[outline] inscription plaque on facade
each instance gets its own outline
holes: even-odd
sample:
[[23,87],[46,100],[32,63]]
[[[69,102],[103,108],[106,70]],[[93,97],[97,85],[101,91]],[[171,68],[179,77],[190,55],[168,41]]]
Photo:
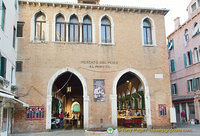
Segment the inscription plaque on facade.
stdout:
[[97,60],[87,60],[85,61],[86,60],[82,61],[79,63],[86,65],[88,65],[88,68],[94,69],[99,68],[111,68],[112,65],[117,65],[118,63],[118,61],[106,61],[108,60],[104,61],[100,60],[101,61]]

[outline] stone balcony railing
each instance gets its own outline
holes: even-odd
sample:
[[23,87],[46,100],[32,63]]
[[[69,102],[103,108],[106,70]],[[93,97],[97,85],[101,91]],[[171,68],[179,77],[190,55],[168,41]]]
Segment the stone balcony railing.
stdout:
[[4,90],[5,92],[15,94],[18,89],[18,86],[16,85],[12,85],[11,86],[10,81],[7,80],[1,76],[0,77],[0,89]]
[[0,76],[0,89],[8,89],[10,84],[10,82],[4,78]]

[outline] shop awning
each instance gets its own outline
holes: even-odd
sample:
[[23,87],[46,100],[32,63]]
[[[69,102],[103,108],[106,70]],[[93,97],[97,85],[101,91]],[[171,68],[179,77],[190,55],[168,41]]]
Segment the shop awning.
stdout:
[[195,95],[188,95],[186,96],[176,96],[172,98],[173,102],[174,103],[187,102],[192,102],[194,99]]
[[0,92],[0,96],[3,97],[11,99],[20,103],[25,107],[29,107],[29,105],[22,101],[16,98],[12,95]]

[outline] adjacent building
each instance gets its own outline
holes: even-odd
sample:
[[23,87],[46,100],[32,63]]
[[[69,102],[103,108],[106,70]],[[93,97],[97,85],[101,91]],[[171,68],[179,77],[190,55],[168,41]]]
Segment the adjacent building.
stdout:
[[200,29],[199,31],[200,23],[200,0],[192,0],[187,8],[188,14],[188,20],[184,24],[180,25],[180,18],[175,18],[175,31],[168,36],[168,51],[169,57],[168,57],[170,65],[170,71],[171,85],[173,105],[175,106],[177,115],[177,121],[180,122],[180,114],[183,109],[186,113],[186,117],[189,122],[192,119],[200,119],[200,43]]
[[79,127],[86,129],[104,129],[110,126],[114,128],[119,127],[167,127],[171,126],[170,117],[170,108],[172,107],[169,75],[165,34],[164,16],[169,12],[165,9],[103,5],[99,4],[100,0],[81,0],[77,3],[57,2],[45,2],[41,0],[19,0],[19,22],[23,23],[21,38],[18,38],[18,51],[17,60],[21,65],[16,73],[17,83],[19,87],[18,98],[30,104],[29,108],[16,107],[16,111],[14,115],[14,132],[18,133],[22,132],[43,131],[58,127],[55,121],[61,111],[65,114],[65,119],[64,127],[69,128]]
[[15,94],[17,90],[15,74],[16,67],[17,49],[17,41],[16,37],[17,33],[17,28],[18,6],[18,1],[16,0],[1,0],[0,3],[0,20],[1,18],[0,27],[0,135],[3,136],[7,135],[7,134],[11,133],[12,129],[13,121],[13,114],[15,110],[14,107],[17,102],[21,103],[25,106],[29,106],[23,102],[18,99],[17,98]]

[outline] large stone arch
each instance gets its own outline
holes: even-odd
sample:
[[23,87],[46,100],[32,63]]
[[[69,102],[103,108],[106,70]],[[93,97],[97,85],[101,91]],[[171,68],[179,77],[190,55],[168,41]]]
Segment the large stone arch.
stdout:
[[145,98],[145,103],[146,115],[147,123],[147,127],[151,127],[152,125],[151,115],[150,100],[149,87],[147,81],[143,75],[138,71],[132,68],[129,68],[125,69],[119,72],[115,78],[113,82],[113,94],[110,96],[112,104],[112,124],[115,129],[117,126],[117,84],[122,75],[123,75],[128,72],[130,72],[136,75],[143,85],[144,86]]
[[58,77],[62,74],[66,72],[70,72],[77,76],[81,82],[83,87],[83,102],[84,106],[83,104],[84,120],[84,128],[88,128],[88,116],[89,112],[88,114],[89,101],[89,97],[87,93],[87,86],[85,78],[77,71],[75,69],[71,68],[65,68],[61,69],[54,74],[50,79],[48,83],[47,92],[47,97],[46,114],[46,128],[47,130],[51,129],[51,120],[52,104],[52,89],[54,82],[57,78]]

